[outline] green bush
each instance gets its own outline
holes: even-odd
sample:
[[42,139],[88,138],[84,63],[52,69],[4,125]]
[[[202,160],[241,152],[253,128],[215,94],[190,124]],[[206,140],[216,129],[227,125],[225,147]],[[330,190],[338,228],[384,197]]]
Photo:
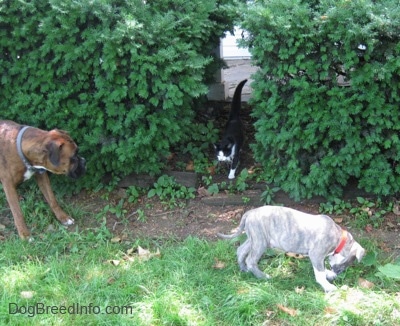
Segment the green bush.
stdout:
[[236,12],[231,0],[199,0],[195,1],[173,0],[104,0],[84,1],[62,0],[39,0],[35,1],[2,1],[0,5],[0,41],[1,103],[2,117],[48,129],[56,127],[68,130],[80,146],[81,151],[88,161],[88,174],[86,178],[86,186],[98,184],[104,174],[109,173],[117,178],[133,172],[155,174],[161,171],[172,146],[189,141],[195,115],[196,100],[205,95],[208,90],[207,84],[219,63],[212,54],[224,32],[232,29]]
[[358,186],[377,195],[396,194],[400,188],[400,142],[399,138],[400,122],[399,118],[400,86],[400,8],[397,1],[339,0],[304,1],[300,0],[266,0],[253,2],[244,12],[243,27],[250,33],[243,43],[250,48],[255,64],[262,68],[255,74],[253,101],[256,132],[255,156],[271,174],[271,180],[296,199],[318,195],[327,196],[339,196],[349,180],[358,179]]

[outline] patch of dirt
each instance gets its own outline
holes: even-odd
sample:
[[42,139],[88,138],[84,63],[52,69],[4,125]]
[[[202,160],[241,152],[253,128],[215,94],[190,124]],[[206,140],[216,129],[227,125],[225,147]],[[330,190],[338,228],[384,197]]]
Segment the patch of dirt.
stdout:
[[[211,197],[198,197],[187,202],[185,207],[181,208],[177,207],[169,208],[155,199],[148,199],[145,195],[139,203],[134,205],[125,205],[126,213],[124,218],[117,218],[115,214],[107,213],[107,227],[114,235],[124,239],[144,238],[158,240],[174,238],[179,241],[191,236],[198,237],[213,241],[217,240],[216,232],[229,233],[238,226],[242,215],[245,211],[260,206],[257,201],[262,190],[248,190],[239,195],[235,195],[224,193]],[[400,257],[400,217],[393,213],[388,213],[379,229],[368,226],[363,229],[348,228],[353,217],[345,214],[330,216],[342,226],[349,229],[357,239],[368,237],[374,239],[379,248],[389,256]],[[124,195],[124,191],[114,192],[112,197],[104,201],[99,194],[84,192],[73,198],[73,202],[85,210],[97,213],[107,204],[116,205]],[[319,206],[317,202],[307,201],[299,203],[294,202],[289,199],[284,199],[279,204],[314,214],[319,214]],[[87,219],[78,221],[80,228],[86,228],[97,227],[99,222],[93,219]],[[244,197],[250,201],[246,204],[242,203]]]

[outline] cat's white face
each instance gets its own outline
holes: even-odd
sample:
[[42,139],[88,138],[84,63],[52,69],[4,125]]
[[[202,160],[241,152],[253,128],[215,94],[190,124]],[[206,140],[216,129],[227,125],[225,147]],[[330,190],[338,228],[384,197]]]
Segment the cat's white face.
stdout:
[[235,149],[236,145],[234,145],[230,148],[230,152],[228,153],[221,150],[220,149],[217,153],[217,157],[218,161],[223,162],[232,162],[234,157]]

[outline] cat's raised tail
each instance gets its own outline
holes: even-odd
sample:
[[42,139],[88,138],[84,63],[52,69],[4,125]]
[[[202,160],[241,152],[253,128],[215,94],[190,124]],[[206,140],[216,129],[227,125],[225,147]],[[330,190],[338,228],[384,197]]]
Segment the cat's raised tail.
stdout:
[[242,89],[245,84],[247,81],[247,79],[245,79],[238,84],[235,90],[231,105],[231,109],[230,113],[229,120],[233,120],[238,118],[240,113],[241,105],[241,97]]

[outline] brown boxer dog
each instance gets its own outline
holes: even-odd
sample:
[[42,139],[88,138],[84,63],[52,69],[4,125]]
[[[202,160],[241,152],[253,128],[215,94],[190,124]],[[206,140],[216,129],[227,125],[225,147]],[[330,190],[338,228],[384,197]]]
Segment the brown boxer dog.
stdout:
[[85,159],[78,156],[78,147],[68,134],[64,131],[55,129],[50,131],[46,131],[36,128],[28,126],[23,126],[12,121],[0,120],[0,179],[9,205],[14,218],[15,223],[19,236],[23,239],[30,239],[30,232],[26,225],[19,203],[18,195],[16,189],[19,184],[35,175],[39,187],[56,217],[62,224],[67,226],[73,224],[74,220],[64,212],[57,202],[51,187],[49,178],[46,171],[56,174],[63,174],[73,178],[77,178],[84,174],[86,170],[86,166]]

